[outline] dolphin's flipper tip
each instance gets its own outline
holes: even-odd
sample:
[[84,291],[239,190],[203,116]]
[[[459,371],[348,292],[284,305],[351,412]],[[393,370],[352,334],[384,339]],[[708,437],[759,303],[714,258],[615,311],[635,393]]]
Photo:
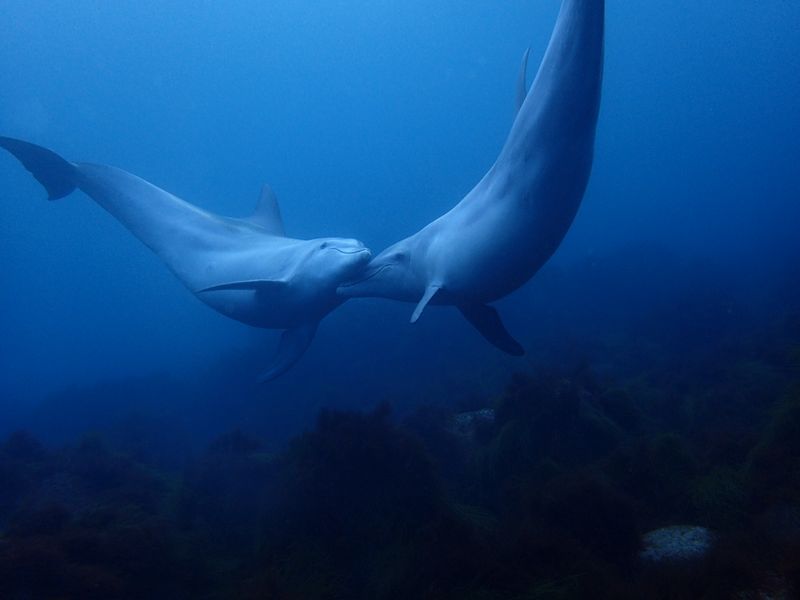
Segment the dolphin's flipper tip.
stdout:
[[441,286],[433,284],[428,286],[423,296],[416,307],[411,317],[410,322],[412,324],[417,322],[426,307],[431,300],[441,288]]
[[74,165],[48,149],[17,139],[0,136],[0,146],[16,157],[23,165],[42,185],[46,190],[50,200],[60,199],[70,194],[76,187],[75,179],[76,169]]
[[479,304],[471,304],[469,305],[459,305],[459,309],[467,320],[492,344],[507,354],[518,357],[524,355],[525,351],[521,344],[515,340],[505,328],[496,309],[487,305]]
[[312,342],[318,326],[318,322],[314,322],[283,331],[276,353],[268,369],[258,377],[259,383],[266,383],[287,372],[302,356]]

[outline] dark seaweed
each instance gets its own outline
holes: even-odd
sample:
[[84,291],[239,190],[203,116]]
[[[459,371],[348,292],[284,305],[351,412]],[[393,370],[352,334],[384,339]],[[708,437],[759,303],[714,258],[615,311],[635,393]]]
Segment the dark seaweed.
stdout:
[[[125,436],[88,435],[71,445],[47,448],[24,430],[10,434],[0,446],[0,596],[11,598],[686,598],[724,598],[739,593],[795,593],[800,583],[800,329],[796,315],[743,336],[719,337],[676,366],[674,359],[627,378],[598,377],[585,363],[570,371],[547,369],[515,375],[501,395],[478,412],[475,398],[436,406],[421,406],[399,419],[386,404],[366,413],[323,410],[314,427],[277,451],[267,451],[261,441],[236,430],[221,436],[181,467],[167,468],[158,460],[157,427],[138,424]],[[712,528],[717,540],[709,555],[690,563],[646,563],[639,559],[642,532],[679,522]]]

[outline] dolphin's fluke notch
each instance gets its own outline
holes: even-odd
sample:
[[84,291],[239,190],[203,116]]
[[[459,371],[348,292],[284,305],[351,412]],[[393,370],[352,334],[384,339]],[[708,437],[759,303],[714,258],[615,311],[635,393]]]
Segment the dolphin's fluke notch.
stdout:
[[282,335],[275,355],[269,369],[258,378],[261,383],[265,383],[274,379],[286,372],[301,358],[313,340],[318,326],[318,322],[312,322],[284,331]]
[[12,138],[0,136],[0,147],[4,148],[17,158],[23,165],[42,185],[46,190],[50,200],[60,199],[68,195],[76,189],[76,167],[55,153],[47,149],[28,142]]
[[504,352],[513,356],[523,356],[525,352],[523,347],[511,336],[504,326],[496,309],[490,306],[482,304],[468,304],[457,306],[467,320],[482,334],[485,339]]

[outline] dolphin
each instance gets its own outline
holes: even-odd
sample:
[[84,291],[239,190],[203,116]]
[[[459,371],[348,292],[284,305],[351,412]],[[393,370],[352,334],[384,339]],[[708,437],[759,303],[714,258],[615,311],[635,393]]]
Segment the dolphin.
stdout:
[[241,219],[219,216],[190,204],[134,175],[114,167],[68,161],[48,149],[17,139],[0,136],[0,145],[18,159],[46,189],[50,200],[57,200],[79,188],[118,220],[157,255],[186,287],[203,302],[222,314],[254,327],[284,329],[273,361],[260,379],[267,382],[287,371],[303,354],[311,343],[320,320],[345,300],[336,293],[337,286],[360,275],[372,256],[360,240],[329,238],[303,240],[286,237],[276,197],[268,186],[264,186],[255,211],[250,217]]
[[524,355],[523,347],[507,332],[496,310],[487,304],[511,293],[529,280],[556,251],[575,217],[590,177],[601,92],[604,38],[604,0],[563,0],[552,37],[530,92],[526,90],[525,74],[528,52],[524,55],[517,85],[518,110],[506,142],[491,169],[454,208],[409,237],[389,247],[373,259],[361,279],[341,286],[338,291],[344,298],[373,296],[418,303],[410,321],[415,323],[428,304],[455,305],[475,328],[490,342],[508,354]]

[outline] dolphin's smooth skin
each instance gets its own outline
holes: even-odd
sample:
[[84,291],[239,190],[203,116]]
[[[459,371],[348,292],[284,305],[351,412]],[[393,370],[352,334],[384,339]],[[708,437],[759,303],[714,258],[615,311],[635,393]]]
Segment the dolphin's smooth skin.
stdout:
[[69,162],[49,150],[21,140],[0,136],[0,145],[16,157],[46,189],[50,200],[62,198],[76,189],[83,191],[112,215],[161,258],[176,276],[202,301],[222,314],[252,326],[285,330],[272,363],[260,379],[265,382],[284,373],[299,359],[311,343],[320,320],[345,300],[336,293],[337,286],[360,276],[371,257],[369,250],[358,240],[334,238],[303,240],[286,238],[276,198],[266,185],[252,217],[241,219],[218,216],[190,204],[134,175],[113,167]]
[[505,329],[496,310],[487,305],[525,284],[555,252],[572,223],[587,186],[591,168],[602,81],[604,38],[604,0],[564,0],[548,48],[530,92],[526,94],[525,75],[527,51],[524,56],[517,89],[518,113],[498,159],[477,185],[454,208],[415,234],[389,247],[372,260],[362,280],[338,288],[342,297],[382,297],[418,303],[410,321],[415,322],[428,304],[456,305],[466,317],[492,344],[512,355],[524,355],[524,350]]

